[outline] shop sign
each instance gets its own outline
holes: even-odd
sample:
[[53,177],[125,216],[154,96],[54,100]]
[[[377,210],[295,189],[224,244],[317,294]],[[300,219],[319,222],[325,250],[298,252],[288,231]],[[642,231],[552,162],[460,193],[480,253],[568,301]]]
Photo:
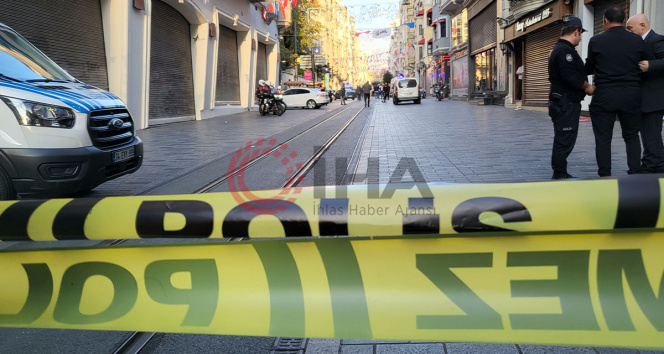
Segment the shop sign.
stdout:
[[525,21],[516,23],[516,30],[519,31],[525,31],[527,27],[531,26],[545,19],[549,18],[552,14],[552,9],[550,8],[546,8],[548,9],[545,9],[540,13],[531,17],[527,18]]
[[454,54],[454,59],[458,59],[466,55],[466,51],[464,50],[459,52],[458,52]]

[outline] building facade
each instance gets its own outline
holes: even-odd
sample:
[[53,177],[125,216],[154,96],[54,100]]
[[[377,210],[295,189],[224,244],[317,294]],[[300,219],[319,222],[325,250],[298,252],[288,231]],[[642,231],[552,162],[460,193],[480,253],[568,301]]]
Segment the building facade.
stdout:
[[[212,0],[42,0],[3,0],[0,4],[0,21],[15,29],[57,63],[79,80],[110,91],[122,99],[127,105],[139,130],[152,125],[179,121],[203,119],[247,110],[254,106],[254,89],[259,78],[276,82],[279,62],[278,27],[273,15],[266,19],[263,4],[240,0],[230,1]],[[66,26],[62,26],[63,19],[71,19]],[[282,26],[289,24],[286,20],[281,22]]]
[[[544,107],[548,101],[549,87],[547,68],[548,62],[548,54],[560,35],[563,20],[570,15],[580,17],[587,32],[583,33],[581,42],[576,48],[583,60],[587,57],[589,40],[592,36],[603,32],[603,13],[609,6],[621,6],[625,8],[627,16],[643,12],[650,20],[652,28],[657,32],[664,32],[664,2],[655,0],[506,0],[502,7],[502,15],[498,18],[504,37],[499,43],[502,50],[507,56],[505,72],[507,77],[507,96],[505,101],[506,105],[521,105],[525,107]],[[591,98],[586,96],[582,108],[587,111]],[[520,66],[523,70],[523,80],[519,80],[516,73]]]

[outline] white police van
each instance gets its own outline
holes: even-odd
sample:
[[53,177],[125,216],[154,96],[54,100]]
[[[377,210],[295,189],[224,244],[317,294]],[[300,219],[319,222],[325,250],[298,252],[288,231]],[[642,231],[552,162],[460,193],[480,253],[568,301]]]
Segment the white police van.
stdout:
[[135,129],[131,116],[124,103],[113,94],[76,80],[11,28],[0,23],[0,200],[19,198],[46,198],[92,189],[104,182],[138,170],[142,163],[143,151],[142,141],[135,135]]

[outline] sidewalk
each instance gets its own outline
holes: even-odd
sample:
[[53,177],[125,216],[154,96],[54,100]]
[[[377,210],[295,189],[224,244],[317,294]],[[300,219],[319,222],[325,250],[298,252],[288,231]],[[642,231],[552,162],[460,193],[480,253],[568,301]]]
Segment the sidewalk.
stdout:
[[[379,181],[386,184],[402,158],[412,158],[411,165],[421,171],[426,182],[475,183],[544,181],[552,178],[550,163],[553,138],[553,125],[546,113],[523,110],[513,110],[498,106],[477,106],[450,100],[438,101],[426,98],[420,105],[405,103],[396,106],[391,103],[380,103],[373,106],[373,113],[363,145],[357,172],[361,176],[367,172],[367,158],[380,158]],[[578,178],[596,178],[595,143],[590,121],[581,121],[576,145],[568,160],[568,172]],[[613,176],[625,175],[627,168],[624,143],[621,137],[620,126],[616,124],[612,149]],[[353,180],[354,184],[366,183],[365,179]],[[374,178],[377,171],[369,171]]]
[[[391,103],[375,103],[362,146],[362,150],[353,184],[367,184],[366,172],[371,180],[377,179],[382,183],[388,183],[391,175],[402,176],[404,181],[418,180],[409,173],[419,171],[425,182],[476,183],[545,181],[551,178],[550,158],[553,139],[553,127],[547,113],[525,110],[515,110],[497,106],[478,106],[450,100],[440,101],[426,99],[419,105],[406,103],[396,106]],[[649,354],[662,352],[615,348],[600,348],[502,344],[457,343],[434,343],[309,339],[306,353],[352,353],[356,354],[389,353],[440,353],[451,354],[472,353],[541,354],[545,353],[632,354],[640,353]],[[577,144],[568,161],[569,172],[576,177],[597,178],[592,123],[581,120]],[[615,126],[613,146],[613,175],[626,175],[626,156],[619,125]],[[368,170],[368,158],[379,158],[379,170]]]

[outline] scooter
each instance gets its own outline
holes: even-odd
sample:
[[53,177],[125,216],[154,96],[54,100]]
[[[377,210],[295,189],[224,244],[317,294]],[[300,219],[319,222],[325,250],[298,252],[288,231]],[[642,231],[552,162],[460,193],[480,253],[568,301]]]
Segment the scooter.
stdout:
[[434,93],[438,101],[441,101],[444,97],[443,89],[439,86],[436,86],[434,89]]
[[426,98],[426,91],[425,89],[421,89],[420,96],[421,94],[421,98]]

